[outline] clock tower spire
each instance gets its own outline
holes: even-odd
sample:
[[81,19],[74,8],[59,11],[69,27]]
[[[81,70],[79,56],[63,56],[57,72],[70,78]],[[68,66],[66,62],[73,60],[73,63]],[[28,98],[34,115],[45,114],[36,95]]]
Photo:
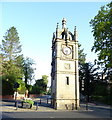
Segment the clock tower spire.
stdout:
[[62,20],[62,29],[66,28],[66,19],[64,17]]

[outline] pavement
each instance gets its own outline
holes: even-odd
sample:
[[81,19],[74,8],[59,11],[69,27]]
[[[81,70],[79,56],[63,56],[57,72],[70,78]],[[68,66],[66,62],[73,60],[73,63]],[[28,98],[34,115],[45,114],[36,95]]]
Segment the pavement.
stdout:
[[[54,111],[56,110],[52,108],[49,102],[48,104],[45,100],[44,103],[42,100],[43,103],[40,104],[40,99],[38,98],[33,98],[34,104],[32,108],[30,109],[26,108],[22,108],[21,106],[21,102],[22,101],[18,100],[18,107],[15,107],[15,101],[13,100],[5,100],[7,99],[0,101],[0,109],[1,107],[0,112],[29,112],[33,111],[31,112],[38,111]],[[38,102],[38,106],[37,108],[37,104]]]
[[[18,107],[13,106],[15,105],[15,101],[13,100],[7,100],[7,99],[0,101],[0,112],[31,112],[38,111],[36,112],[41,111],[45,111],[43,112],[48,111],[46,112],[50,111],[54,111],[54,112],[58,110],[53,109],[51,105],[51,101],[49,99],[47,104],[47,100],[45,99],[41,99],[41,105],[40,102],[40,98],[32,98],[34,102],[34,104],[32,108],[30,109],[26,108],[22,108],[21,106],[21,102],[22,101],[18,100]],[[112,109],[109,105],[97,104],[97,105],[93,103],[89,103],[87,104],[81,103],[80,108],[77,110],[82,111],[86,111],[88,108],[88,111],[92,111],[97,108],[98,109],[102,109],[109,110],[111,109],[112,111]],[[38,102],[38,106],[37,108],[37,104]],[[68,110],[64,110],[62,111],[66,111]],[[70,111],[69,109],[68,111]]]
[[[5,118],[11,118],[11,119],[12,120],[12,118],[111,118],[109,120],[112,118],[112,108],[111,110],[110,106],[106,105],[91,103],[86,104],[82,103],[80,105],[80,109],[76,110],[56,110],[51,107],[50,99],[48,102],[48,104],[46,100],[47,99],[42,99],[41,97],[41,105],[40,102],[40,98],[33,98],[34,104],[34,105],[31,109],[25,108],[21,108],[21,103],[22,102],[18,101],[18,109],[13,105],[15,105],[15,101],[13,100],[7,100],[7,99],[0,101],[0,118],[4,119]],[[38,102],[38,108],[36,111],[36,106]],[[85,109],[88,107],[88,110]],[[104,119],[100,119],[102,120]]]

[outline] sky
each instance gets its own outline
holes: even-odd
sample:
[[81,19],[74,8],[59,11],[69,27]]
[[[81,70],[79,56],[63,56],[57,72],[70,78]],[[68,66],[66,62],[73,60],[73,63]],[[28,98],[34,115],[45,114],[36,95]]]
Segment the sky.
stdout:
[[62,28],[62,19],[66,17],[67,23],[67,27],[73,34],[74,26],[78,27],[77,28],[78,34],[78,40],[81,45],[81,48],[84,48],[84,53],[87,54],[86,58],[86,62],[91,62],[93,63],[95,58],[97,58],[97,55],[93,52],[91,52],[91,47],[93,46],[94,40],[92,33],[92,28],[91,28],[89,23],[91,19],[93,19],[95,15],[97,15],[98,11],[98,9],[99,11],[101,6],[105,5],[110,2],[109,1],[105,2],[0,2],[0,18],[1,16],[0,22],[2,27],[2,31],[0,31],[0,39],[2,40],[6,32],[10,27],[15,26],[19,34],[20,40],[20,42],[22,46],[22,52],[24,56],[24,57],[28,57],[32,58],[35,62],[36,64],[34,67],[36,68],[35,75],[35,79],[39,79],[44,75],[48,75],[49,77],[49,87],[50,85],[51,62],[51,52],[52,40],[53,32],[55,32],[57,23],[59,23],[60,29]]

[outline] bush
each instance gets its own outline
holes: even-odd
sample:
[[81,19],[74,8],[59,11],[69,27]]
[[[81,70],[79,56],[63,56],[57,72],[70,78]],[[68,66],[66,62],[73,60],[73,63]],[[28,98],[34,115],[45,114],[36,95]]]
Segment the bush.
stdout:
[[106,85],[96,85],[96,86],[93,93],[92,97],[94,101],[106,104],[111,104],[112,99],[111,98],[112,94],[111,96],[111,87],[110,90],[110,96],[109,93],[108,86]]
[[30,99],[25,99],[21,102],[26,102],[32,105],[33,106],[34,105],[34,101]]
[[13,85],[10,81],[4,80],[2,80],[2,95],[13,95],[13,91],[14,93],[13,89]]
[[32,90],[32,85],[26,85],[26,87],[30,93]]
[[100,96],[106,96],[108,93],[107,86],[105,86],[97,85],[95,88],[93,95]]
[[109,100],[109,96],[93,96],[91,97],[95,100],[94,101],[106,104],[110,104],[111,101]]
[[[21,79],[17,79],[16,82],[18,82],[20,84],[19,87],[20,88],[17,88],[18,93],[23,94],[24,94],[26,89],[25,84]],[[12,88],[15,90],[16,90],[16,88]]]
[[32,91],[29,93],[33,94],[37,94],[38,93],[37,88],[36,86],[32,86]]
[[0,79],[2,81],[2,95],[13,95],[15,90],[17,89],[15,88],[14,87],[14,83],[17,82],[19,83],[19,88],[17,88],[18,92],[21,93],[25,93],[26,88],[25,85],[25,83],[21,80],[23,79],[18,79],[14,80],[8,79],[7,76],[3,76],[2,79],[3,80]]

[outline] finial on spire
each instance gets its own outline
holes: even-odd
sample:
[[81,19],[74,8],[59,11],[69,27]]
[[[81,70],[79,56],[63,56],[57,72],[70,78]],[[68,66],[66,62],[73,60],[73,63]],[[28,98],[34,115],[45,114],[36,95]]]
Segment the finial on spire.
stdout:
[[76,25],[74,28],[74,40],[77,41],[78,33],[77,35]]
[[59,28],[59,23],[57,23],[57,28]]
[[76,31],[76,25],[74,28],[74,31]]
[[62,29],[65,28],[66,28],[66,19],[64,17],[62,20]]

